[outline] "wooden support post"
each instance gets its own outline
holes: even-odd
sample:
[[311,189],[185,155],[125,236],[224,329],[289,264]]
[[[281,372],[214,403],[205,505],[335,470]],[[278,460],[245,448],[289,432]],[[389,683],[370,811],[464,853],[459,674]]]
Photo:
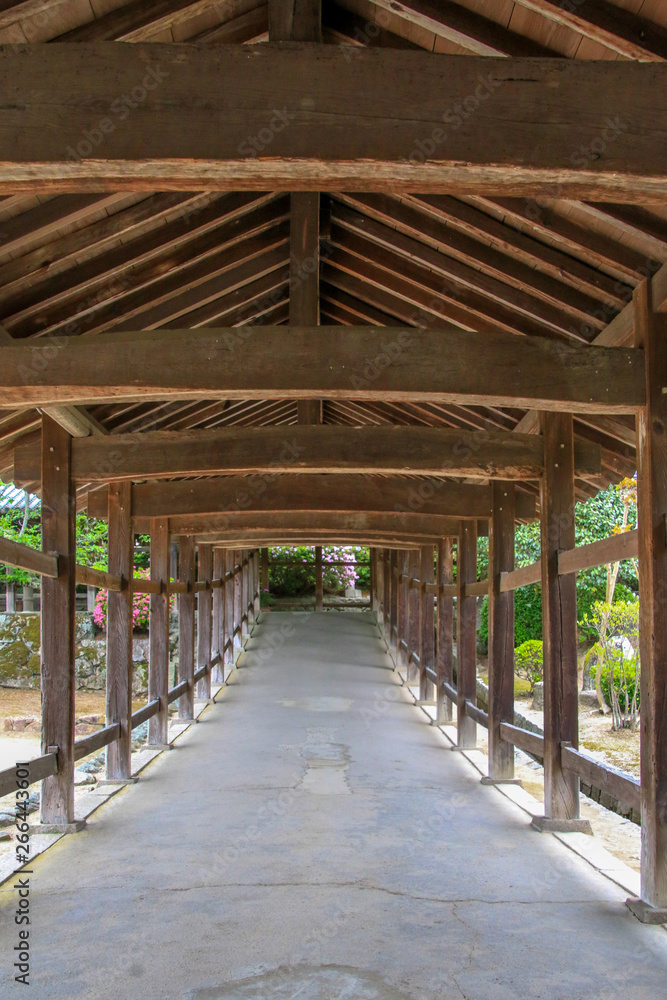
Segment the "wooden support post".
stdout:
[[375,563],[376,561],[376,551],[375,547],[369,547],[369,576],[370,584],[369,588],[371,612],[376,612],[376,596],[375,591],[376,569]]
[[667,541],[666,537],[667,515],[667,331],[666,317],[654,310],[651,293],[651,283],[646,281],[635,291],[635,318],[636,346],[643,348],[645,355],[647,391],[647,404],[637,419],[640,617],[639,628],[641,672],[641,899],[627,900],[632,912],[644,922],[667,923],[667,710]]
[[[417,670],[412,658],[413,654],[419,652],[420,644],[420,592],[412,585],[408,583],[407,646],[407,678],[409,683],[416,676]],[[414,580],[419,578],[420,566],[420,550],[409,550],[408,565],[409,577]]]
[[384,597],[383,604],[383,619],[385,635],[388,642],[391,643],[390,626],[391,600],[392,590],[391,565],[391,550],[385,549],[383,552],[383,576],[384,580],[383,587],[383,593]]
[[[212,681],[218,682],[224,682],[224,665],[231,662],[229,651],[223,653],[226,639],[225,618],[225,600],[226,586],[224,582],[219,586],[215,588],[212,595],[212,654],[220,654],[221,660],[212,671]],[[213,550],[213,567],[212,576],[215,581],[224,581],[226,569],[225,562],[225,550],[217,548]]]
[[149,671],[148,675],[149,701],[160,699],[160,708],[157,714],[149,720],[148,744],[168,746],[168,711],[167,696],[169,685],[169,600],[167,586],[169,575],[170,549],[168,523],[166,519],[155,518],[151,520],[150,545],[150,580],[162,583],[162,593],[150,595],[149,628]]
[[257,621],[261,608],[260,569],[260,550],[256,548],[253,552],[253,608],[255,621]]
[[192,720],[194,716],[194,683],[195,631],[195,544],[193,536],[184,535],[179,538],[179,579],[188,585],[188,591],[178,595],[179,626],[179,654],[177,682],[188,681],[190,686],[178,700],[178,720]]
[[16,589],[14,581],[8,581],[6,584],[6,613],[14,613],[16,610]]
[[383,568],[383,548],[376,548],[376,572],[375,576],[376,582],[376,613],[378,626],[382,631],[383,618],[382,614],[384,577]]
[[476,747],[477,737],[477,725],[467,712],[466,700],[476,703],[476,687],[477,597],[466,595],[465,586],[476,581],[477,571],[477,527],[475,521],[460,521],[460,530],[457,557],[457,582],[458,586],[457,605],[457,745],[454,749],[468,749]]
[[[437,725],[451,722],[453,716],[452,703],[445,693],[444,684],[447,683],[452,686],[454,682],[453,663],[453,598],[439,591],[437,599],[437,659],[436,664],[437,682],[436,701],[437,699],[436,718]],[[437,563],[438,569],[438,583],[440,587],[451,585],[453,581],[453,544],[451,538],[443,538],[438,545]]]
[[[197,664],[198,670],[209,664],[212,658],[213,638],[212,627],[213,623],[212,618],[213,593],[211,588],[213,556],[213,551],[211,545],[198,545],[198,581],[207,585],[205,590],[199,590],[197,597]],[[197,698],[207,700],[211,699],[211,686],[212,672],[210,671],[197,682],[195,694]]]
[[109,484],[108,555],[108,571],[122,578],[124,586],[120,593],[109,591],[107,595],[106,722],[107,726],[120,723],[120,739],[106,747],[106,780],[125,782],[131,780],[131,731],[133,663],[132,658],[133,603],[132,584],[134,561],[134,541],[131,510],[132,484],[128,481],[117,481]]
[[427,678],[426,671],[427,666],[433,669],[435,665],[435,647],[434,596],[426,592],[425,585],[434,583],[434,549],[432,545],[421,547],[420,554],[420,578],[421,582],[420,599],[420,699],[426,701],[433,698],[433,682]]
[[[22,610],[25,612],[30,612],[34,610],[34,590],[32,586],[25,583],[22,588]],[[93,609],[88,607],[89,611],[94,609],[94,598],[93,600]]]
[[74,640],[75,628],[76,498],[71,473],[71,436],[49,417],[42,415],[42,551],[58,555],[58,575],[56,579],[41,577],[41,655],[42,755],[50,752],[50,747],[57,747],[58,773],[43,780],[40,805],[40,819],[43,824],[66,828],[74,823],[74,791],[75,675]]
[[[407,669],[407,653],[404,649],[402,643],[407,640],[408,605],[409,591],[407,583],[404,579],[399,584],[400,595],[398,607],[398,622],[397,626],[398,630],[397,643],[397,666],[405,664]],[[409,571],[409,552],[406,550],[401,550],[399,554],[399,575],[405,578]]]
[[590,832],[590,823],[579,818],[579,776],[561,766],[561,742],[565,741],[578,749],[577,601],[575,573],[559,575],[559,552],[575,548],[574,495],[573,419],[571,414],[541,412],[541,424],[544,446],[545,468],[540,485],[543,637],[544,641],[544,751],[545,816],[533,819],[533,826],[539,829]]
[[268,594],[270,590],[269,575],[269,548],[261,548],[261,591]]
[[315,546],[315,580],[316,602],[316,610],[322,610],[323,606],[323,571],[322,550],[322,546]]
[[[87,586],[86,590],[87,602],[87,611],[90,613],[94,612],[95,608],[96,602],[97,589],[93,586]],[[25,611],[25,605],[24,608]]]
[[391,590],[389,631],[388,640],[389,645],[393,646],[396,640],[396,635],[398,615],[398,550],[392,549],[390,553],[390,570]]
[[514,570],[515,483],[493,480],[491,484],[492,512],[490,524],[489,579],[489,688],[489,706],[488,751],[489,767],[488,782],[514,782],[514,746],[501,739],[500,728],[502,723],[514,724],[514,591],[500,592],[501,574]]
[[240,564],[241,568],[240,577],[240,584],[241,590],[240,603],[241,615],[240,613],[241,635],[241,641],[248,631],[247,613],[248,601],[248,576],[247,571],[248,567],[247,560],[247,550],[240,550]]
[[235,633],[238,628],[238,646],[242,647],[242,636],[241,625],[243,612],[242,611],[242,573],[240,566],[243,558],[243,554],[242,550],[234,550],[234,574],[233,583],[234,607],[233,628]]
[[227,575],[233,573],[235,565],[235,552],[231,549],[223,549],[224,559],[224,570],[223,574],[225,578],[224,589],[224,628],[223,645],[227,647],[225,654],[225,663],[233,667],[235,661],[234,652],[234,580],[232,576],[227,579]]

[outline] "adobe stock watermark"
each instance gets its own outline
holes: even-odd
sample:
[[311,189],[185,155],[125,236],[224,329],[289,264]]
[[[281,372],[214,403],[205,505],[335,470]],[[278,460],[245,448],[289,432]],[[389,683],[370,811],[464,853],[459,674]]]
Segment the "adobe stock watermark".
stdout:
[[256,135],[252,135],[238,145],[238,152],[242,155],[248,157],[258,157],[268,145],[272,143],[276,135],[283,131],[297,116],[295,112],[291,111],[285,106],[282,110],[273,109],[272,116],[267,125],[260,129]]
[[123,93],[109,104],[109,114],[103,117],[90,127],[82,129],[82,138],[73,146],[66,147],[66,160],[70,162],[78,162],[88,157],[116,130],[118,123],[124,121],[131,113],[147,100],[150,92],[156,90],[169,75],[169,71],[162,69],[158,64],[150,67],[140,83],[133,88],[129,94]]

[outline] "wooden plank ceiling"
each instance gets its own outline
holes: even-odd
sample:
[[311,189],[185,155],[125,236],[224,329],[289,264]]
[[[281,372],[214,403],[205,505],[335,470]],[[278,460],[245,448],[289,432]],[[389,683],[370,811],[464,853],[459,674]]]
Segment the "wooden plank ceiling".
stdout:
[[[591,343],[628,304],[634,288],[667,261],[667,207],[513,198],[510,192],[495,198],[344,193],[320,194],[320,323],[329,325],[434,326],[446,322],[467,329],[551,338],[567,343]],[[290,195],[278,193],[156,193],[19,195],[0,199],[0,322],[10,337],[20,339],[138,329],[284,324],[289,318],[290,240]],[[591,0],[584,4],[563,4],[554,0],[341,0],[323,0],[322,42],[484,56],[550,56],[555,58],[659,61],[667,58],[667,5],[661,0]],[[0,43],[125,41],[247,44],[268,41],[268,6],[253,0],[23,0],[0,9]],[[97,433],[114,433],[296,424],[298,404],[293,400],[195,400],[98,405],[79,415]],[[322,423],[352,426],[392,424],[453,427],[484,431],[535,430],[523,409],[324,399]],[[576,480],[580,498],[635,471],[633,417],[579,415],[574,422],[578,437],[601,445],[603,477]],[[0,410],[0,477],[10,475],[14,446],[38,440],[40,413],[30,410]],[[519,488],[534,493],[537,484],[525,482]]]

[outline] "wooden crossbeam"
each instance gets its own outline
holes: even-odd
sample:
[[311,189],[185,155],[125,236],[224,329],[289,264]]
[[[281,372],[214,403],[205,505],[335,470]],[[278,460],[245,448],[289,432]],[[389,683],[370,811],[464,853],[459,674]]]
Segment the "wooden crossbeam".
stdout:
[[636,412],[645,401],[645,375],[641,352],[632,348],[607,348],[567,345],[542,338],[472,333],[452,326],[436,329],[352,327],[248,327],[240,331],[226,329],[156,330],[101,335],[94,338],[57,338],[3,347],[0,374],[0,403],[4,406],[38,406],[63,403],[180,398],[277,399],[343,398],[446,402],[600,413]]
[[[501,432],[468,431],[463,429],[404,426],[341,427],[337,426],[255,427],[233,427],[179,432],[161,431],[110,436],[103,439],[84,439],[72,442],[72,476],[81,483],[126,479],[140,480],[214,474],[307,473],[364,473],[394,475],[410,473],[434,476],[479,477],[525,480],[538,479],[544,468],[542,440],[538,437]],[[15,450],[13,483],[22,484],[39,480],[40,449],[39,444],[19,447]],[[577,474],[594,475],[601,471],[600,447],[581,441],[577,446],[575,461]]]
[[[666,131],[667,107],[655,98],[666,89],[667,67],[660,63],[474,57],[463,59],[442,54],[291,43],[207,47],[103,42],[79,45],[4,46],[0,55],[0,89],[7,96],[0,113],[0,191],[106,190],[379,190],[484,193],[492,192],[627,202],[662,202],[667,190],[667,172],[658,137]],[[142,96],[124,104],[123,93]]]
[[[275,533],[297,531],[306,534],[310,532],[334,532],[340,534],[369,534],[410,537],[450,537],[458,534],[459,520],[445,516],[419,513],[386,512],[380,513],[356,512],[262,511],[232,512],[215,515],[182,515],[169,517],[169,527],[173,535],[194,534],[202,539],[206,537],[219,538],[230,532],[240,533],[269,532]],[[135,529],[143,534],[146,520],[138,517],[135,521]],[[477,525],[482,535],[488,531],[486,520],[479,520]]]
[[[490,495],[488,487],[431,478],[422,480],[405,477],[373,477],[361,475],[321,475],[296,474],[287,476],[227,476],[194,481],[152,482],[137,485],[133,491],[133,509],[135,517],[160,518],[192,514],[223,514],[227,512],[278,511],[409,513],[435,514],[463,518],[488,518],[490,511]],[[96,490],[88,495],[88,514],[97,517],[107,517],[107,490]],[[534,496],[522,492],[517,498],[517,519],[533,518],[535,511]]]

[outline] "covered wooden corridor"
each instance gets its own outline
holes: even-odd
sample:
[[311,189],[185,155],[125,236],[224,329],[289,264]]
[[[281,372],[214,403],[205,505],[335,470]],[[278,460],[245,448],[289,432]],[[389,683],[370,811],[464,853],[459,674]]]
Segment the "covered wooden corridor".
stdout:
[[[263,614],[223,695],[178,742],[143,773],[139,784],[125,788],[94,815],[83,832],[65,839],[33,864],[35,951],[31,980],[39,1000],[267,1000],[271,998],[399,1000],[511,1000],[516,997],[658,1000],[667,976],[667,938],[662,928],[641,926],[622,904],[624,892],[553,837],[530,829],[524,813],[496,788],[482,786],[477,773],[450,745],[401,686],[371,613]],[[12,937],[12,889],[7,884],[0,893],[1,938]],[[11,973],[4,969],[0,993],[11,996]]]

